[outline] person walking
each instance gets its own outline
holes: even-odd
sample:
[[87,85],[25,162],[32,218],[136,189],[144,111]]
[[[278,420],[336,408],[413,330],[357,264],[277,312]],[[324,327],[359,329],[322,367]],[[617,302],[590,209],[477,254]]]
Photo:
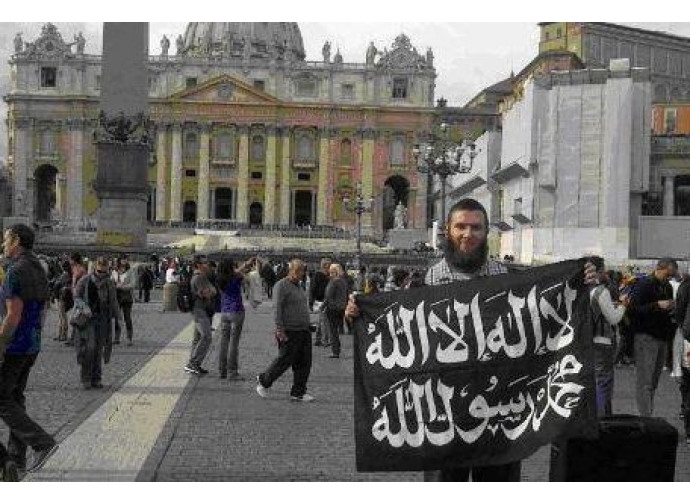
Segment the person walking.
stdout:
[[240,375],[238,370],[239,342],[245,318],[245,311],[242,296],[242,285],[245,275],[253,266],[253,259],[238,267],[230,257],[224,257],[220,261],[218,269],[218,285],[220,293],[221,306],[220,333],[221,337],[218,361],[220,378],[238,381],[243,381],[244,377]]
[[[2,286],[2,296],[5,308],[5,315],[0,326],[0,417],[10,430],[7,450],[0,448],[0,458],[4,458],[3,465],[3,477],[17,468],[31,472],[39,469],[57,449],[58,445],[54,438],[49,434],[27,414],[24,394],[31,370],[41,350],[42,325],[50,295],[47,276],[33,251],[35,235],[32,229],[23,224],[13,224],[5,231],[3,245],[4,255],[11,260]],[[33,462],[27,467],[26,452],[29,445],[33,450]],[[12,461],[16,468],[8,467],[8,458]]]
[[103,257],[98,257],[95,262],[95,267],[92,273],[82,277],[75,288],[75,303],[80,302],[88,305],[92,315],[87,324],[78,331],[78,360],[81,366],[80,378],[84,389],[102,389],[102,365],[109,363],[112,350],[112,319],[116,318],[121,323],[121,315],[114,283],[110,276],[107,259]]
[[322,258],[320,264],[320,269],[314,273],[314,277],[310,287],[310,307],[319,314],[317,327],[314,340],[314,346],[329,346],[331,342],[329,325],[327,316],[325,310],[324,300],[326,288],[329,282],[330,275],[329,270],[331,264],[331,260],[327,258]]
[[139,276],[139,302],[149,303],[150,299],[150,294],[154,284],[154,276],[149,266],[150,265],[142,265]]
[[[112,272],[111,277],[115,285],[117,301],[125,323],[127,334],[127,346],[133,346],[133,335],[132,308],[134,300],[133,294],[136,283],[134,272],[130,267],[129,262],[125,259],[121,259]],[[120,344],[121,328],[117,318],[115,320],[115,333],[114,344]]]
[[324,304],[331,340],[331,348],[332,352],[329,358],[340,358],[341,346],[340,335],[342,330],[343,324],[344,313],[348,298],[348,285],[344,276],[344,272],[340,264],[335,263],[330,265],[329,270],[330,280],[326,288],[324,298]]
[[256,392],[263,398],[268,397],[270,387],[291,366],[293,374],[293,382],[290,394],[290,400],[301,402],[310,402],[314,400],[313,396],[307,393],[307,384],[311,368],[312,358],[309,309],[307,294],[299,285],[306,271],[306,264],[298,259],[292,259],[289,264],[287,276],[276,283],[274,291],[275,315],[276,330],[274,336],[278,344],[279,355],[269,366],[265,371],[257,376]]
[[649,417],[654,414],[654,396],[666,358],[667,347],[671,342],[675,329],[671,316],[674,307],[673,294],[669,279],[677,274],[677,264],[673,259],[665,258],[658,261],[653,273],[640,279],[635,283],[630,296],[630,306],[633,316],[634,346],[636,377],[636,398],[639,415]]
[[69,261],[65,261],[61,263],[62,272],[56,281],[54,287],[58,305],[58,329],[57,334],[54,340],[63,342],[67,342],[69,327],[67,316],[67,312],[71,309],[73,304],[72,285],[72,269]]
[[214,311],[214,299],[217,293],[216,289],[209,279],[209,264],[206,258],[202,256],[195,256],[193,263],[194,270],[190,284],[191,291],[193,299],[192,314],[194,322],[194,335],[189,360],[184,370],[189,373],[199,375],[205,375],[209,371],[201,366],[212,343],[211,322]]
[[[74,301],[74,295],[78,281],[87,274],[87,269],[84,264],[84,260],[79,252],[74,252],[70,255],[69,262],[71,267],[72,277],[72,281],[71,285],[72,291],[72,298]],[[69,332],[69,335],[65,345],[70,346],[74,346],[76,337],[77,329],[73,326]]]
[[[481,277],[508,273],[507,268],[499,262],[488,259],[488,237],[489,223],[487,213],[482,204],[470,198],[460,200],[451,207],[448,213],[445,226],[446,240],[443,247],[444,257],[427,270],[424,283],[431,286],[440,285],[456,281],[464,281]],[[485,466],[462,466],[462,461],[449,459],[447,467],[439,471],[424,471],[424,481],[470,481],[498,482],[503,481],[520,481],[521,461],[505,464]],[[350,297],[345,314],[350,319],[360,316],[355,297]],[[593,284],[596,280],[596,271],[592,263],[587,263],[584,270],[586,284]],[[392,285],[392,267],[389,273]]]

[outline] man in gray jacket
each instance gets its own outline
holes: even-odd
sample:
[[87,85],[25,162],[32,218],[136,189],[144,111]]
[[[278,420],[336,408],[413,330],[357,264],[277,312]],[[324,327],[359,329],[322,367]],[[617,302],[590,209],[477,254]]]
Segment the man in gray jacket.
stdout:
[[276,327],[275,336],[279,349],[279,355],[269,366],[264,373],[257,376],[256,392],[262,397],[266,398],[270,387],[291,366],[293,371],[293,383],[290,395],[291,401],[308,402],[314,401],[314,397],[307,393],[307,383],[311,368],[312,358],[310,327],[310,318],[307,294],[299,285],[303,278],[306,270],[306,264],[298,259],[292,259],[289,264],[288,274],[275,285],[273,295],[275,307],[275,319]]
[[329,270],[330,280],[326,288],[324,302],[325,312],[327,317],[330,330],[332,354],[328,357],[333,358],[339,358],[341,349],[340,334],[342,330],[344,314],[348,299],[348,285],[345,279],[343,270],[340,264],[335,263],[330,266]]
[[215,288],[208,278],[209,270],[209,264],[206,258],[201,256],[196,256],[193,263],[194,271],[190,284],[190,288],[193,298],[192,312],[194,323],[194,334],[189,362],[184,368],[186,372],[198,375],[204,375],[209,372],[201,366],[208,352],[212,341],[211,326],[211,318],[213,313],[214,297],[217,293]]

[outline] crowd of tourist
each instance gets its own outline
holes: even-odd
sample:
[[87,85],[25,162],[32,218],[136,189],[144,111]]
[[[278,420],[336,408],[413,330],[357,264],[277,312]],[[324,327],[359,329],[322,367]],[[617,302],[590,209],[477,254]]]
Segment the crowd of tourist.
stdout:
[[[20,224],[10,227],[4,235],[4,264],[1,269],[0,310],[0,417],[12,432],[7,447],[0,442],[0,470],[5,480],[17,479],[22,472],[37,470],[57,448],[56,440],[26,415],[24,393],[28,376],[41,348],[41,335],[47,307],[54,305],[59,317],[54,339],[75,347],[81,384],[86,390],[103,388],[103,365],[109,362],[115,344],[137,345],[137,331],[131,314],[136,303],[148,303],[155,285],[177,284],[179,295],[190,294],[189,311],[194,324],[194,336],[185,372],[202,377],[210,372],[204,365],[213,337],[215,315],[219,337],[218,378],[242,382],[240,346],[247,304],[256,310],[264,300],[272,300],[278,356],[256,378],[256,393],[267,398],[272,385],[291,367],[294,376],[290,399],[309,403],[316,398],[307,391],[314,346],[330,349],[328,357],[338,360],[342,352],[341,337],[359,315],[356,297],[508,273],[507,265],[488,255],[486,211],[480,203],[469,199],[459,202],[449,210],[443,258],[429,268],[365,267],[353,272],[330,256],[311,266],[297,257],[288,262],[254,255],[242,263],[223,253],[217,263],[200,254],[192,259],[165,257],[132,264],[126,256],[86,259],[77,252],[61,257],[39,257],[33,253],[34,231]],[[690,275],[680,273],[677,262],[671,259],[660,259],[650,275],[633,270],[622,272],[607,270],[603,258],[590,258],[583,273],[590,292],[597,408],[601,417],[613,413],[615,366],[635,366],[637,412],[642,416],[653,416],[655,392],[664,367],[679,381],[681,414],[690,435],[690,365],[688,358],[690,335]],[[496,466],[458,468],[451,460],[446,470],[425,473],[425,480],[461,481],[469,480],[491,481],[520,480],[520,462]],[[27,463],[27,447],[34,449],[31,463]]]

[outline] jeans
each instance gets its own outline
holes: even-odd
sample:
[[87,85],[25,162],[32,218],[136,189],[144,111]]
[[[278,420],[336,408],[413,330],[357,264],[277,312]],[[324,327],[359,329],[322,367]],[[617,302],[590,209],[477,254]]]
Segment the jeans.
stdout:
[[259,375],[259,382],[263,387],[270,388],[273,383],[290,367],[292,367],[293,375],[293,384],[291,390],[291,396],[300,397],[306,392],[312,361],[311,335],[309,329],[295,331],[285,330],[287,339],[279,344],[279,356],[273,361],[265,372]]
[[323,308],[319,313],[317,329],[315,336],[315,343],[320,343],[322,342],[327,345],[331,343],[330,331],[330,327],[327,315]]
[[69,328],[68,323],[67,314],[65,310],[65,305],[63,301],[58,301],[58,313],[59,317],[58,330],[58,334],[57,341],[67,341],[68,331]]
[[224,377],[228,375],[228,367],[231,375],[238,375],[238,347],[245,317],[245,311],[240,312],[235,312],[221,313],[220,328],[221,337],[219,355],[218,359],[220,376]]
[[636,333],[634,337],[636,370],[636,395],[638,411],[640,416],[652,417],[653,412],[654,396],[658,383],[666,358],[667,342],[645,333]]
[[85,384],[100,384],[102,380],[102,367],[104,360],[107,364],[109,357],[106,352],[106,347],[111,337],[111,324],[109,316],[101,316],[97,315],[90,321],[88,326],[83,330],[77,332],[77,337],[81,340],[78,344],[83,350],[81,361],[81,381]]
[[594,344],[594,360],[596,387],[596,404],[597,414],[599,417],[612,415],[612,399],[614,383],[614,354],[615,350],[614,345]]
[[0,417],[9,428],[10,432],[8,447],[10,457],[21,467],[26,467],[26,449],[29,445],[35,450],[42,450],[55,444],[55,439],[47,433],[26,414],[24,393],[31,369],[38,355],[5,355],[3,362],[0,366]]
[[332,354],[336,356],[340,355],[341,348],[340,335],[342,329],[343,323],[344,311],[336,310],[327,310],[327,314],[329,325],[331,341]]
[[211,326],[211,319],[208,314],[203,310],[193,310],[194,326],[194,333],[189,362],[190,365],[201,367],[210,347],[212,341]]
[[[122,311],[123,317],[127,332],[127,337],[128,341],[132,342],[133,332],[133,327],[131,315],[133,303],[121,303],[120,307]],[[121,332],[121,327],[118,319],[116,317],[115,322],[115,337],[114,341],[119,343]]]
[[424,482],[468,482],[471,474],[472,482],[519,482],[521,477],[521,461],[500,465],[486,466],[464,467],[442,469],[439,471],[424,471]]

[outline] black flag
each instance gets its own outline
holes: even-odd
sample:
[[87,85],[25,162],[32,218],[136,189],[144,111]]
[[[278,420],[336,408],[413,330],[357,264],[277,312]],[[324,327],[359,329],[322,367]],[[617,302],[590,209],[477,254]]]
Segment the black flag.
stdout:
[[399,471],[440,469],[444,467],[503,464],[528,457],[541,446],[571,435],[593,436],[596,432],[592,339],[588,289],[583,282],[584,260],[562,262],[515,273],[358,298],[361,316],[356,320],[354,349],[356,462],[358,471]]

